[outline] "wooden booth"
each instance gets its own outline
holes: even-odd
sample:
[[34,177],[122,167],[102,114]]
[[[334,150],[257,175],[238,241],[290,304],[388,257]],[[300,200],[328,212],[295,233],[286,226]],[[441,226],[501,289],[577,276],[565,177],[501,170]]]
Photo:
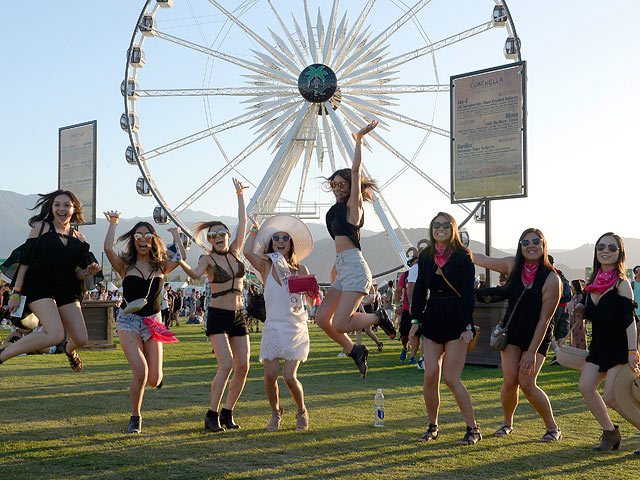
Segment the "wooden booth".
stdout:
[[85,320],[89,341],[87,345],[82,348],[84,350],[96,350],[115,349],[116,346],[113,340],[114,324],[114,308],[118,302],[110,301],[82,301],[82,312]]

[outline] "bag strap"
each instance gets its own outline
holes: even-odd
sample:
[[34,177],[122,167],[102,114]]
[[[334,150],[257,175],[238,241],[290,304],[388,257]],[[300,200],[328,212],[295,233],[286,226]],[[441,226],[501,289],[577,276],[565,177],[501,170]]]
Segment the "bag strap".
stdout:
[[459,298],[461,298],[461,295],[453,286],[447,279],[442,271],[441,267],[436,263],[437,267],[437,271],[442,277],[450,288],[454,291]]
[[532,284],[533,282],[530,283],[525,285],[523,290],[519,297],[518,298],[510,315],[504,327],[504,331],[507,331],[510,323],[514,315],[518,305],[524,294],[529,288]]

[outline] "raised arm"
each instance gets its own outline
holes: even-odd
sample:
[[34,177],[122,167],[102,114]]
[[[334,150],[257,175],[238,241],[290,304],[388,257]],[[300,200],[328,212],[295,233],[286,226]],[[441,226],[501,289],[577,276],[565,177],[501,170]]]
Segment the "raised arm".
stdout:
[[351,171],[351,190],[347,205],[349,211],[349,215],[347,219],[351,224],[356,224],[360,221],[362,205],[361,180],[362,158],[362,140],[364,136],[376,127],[378,122],[374,120],[357,133],[354,154]]
[[209,255],[201,255],[199,259],[198,266],[194,269],[189,266],[183,258],[179,263],[181,267],[190,278],[200,278],[205,273],[207,266],[209,266]]
[[[173,242],[176,244],[181,259],[186,260],[187,256],[186,250],[179,235],[181,231],[179,227],[174,227],[167,229],[172,235]],[[164,274],[168,274],[180,265],[180,262],[171,261],[167,259],[163,268]]]
[[495,271],[502,273],[508,276],[513,268],[515,261],[515,257],[513,256],[506,257],[500,258],[495,258],[487,256],[483,254],[477,253],[473,253],[472,258],[475,265]]
[[238,223],[235,237],[230,246],[230,250],[233,250],[237,252],[241,251],[245,240],[247,219],[244,198],[244,189],[249,187],[244,187],[239,180],[233,178],[233,182],[235,187],[238,201]]
[[103,213],[109,222],[109,226],[106,234],[103,248],[106,255],[114,270],[119,274],[121,278],[124,278],[126,271],[126,266],[123,260],[117,255],[113,249],[115,238],[115,234],[119,220],[120,212],[114,211],[108,211]]
[[250,263],[261,275],[264,281],[265,280],[266,269],[268,262],[263,256],[254,252],[256,238],[259,228],[257,221],[254,216],[248,216],[251,225],[247,239],[244,246],[243,253],[244,256]]

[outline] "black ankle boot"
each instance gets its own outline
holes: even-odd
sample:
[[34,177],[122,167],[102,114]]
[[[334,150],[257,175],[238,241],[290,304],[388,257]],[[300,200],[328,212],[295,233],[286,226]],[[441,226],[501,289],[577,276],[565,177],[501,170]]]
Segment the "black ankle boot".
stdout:
[[209,410],[205,417],[204,426],[205,430],[207,430],[216,433],[225,431],[223,430],[225,429],[221,427],[219,418],[218,413],[211,410]]
[[228,429],[238,429],[241,427],[234,423],[233,416],[233,411],[222,407],[220,414],[220,424]]
[[138,416],[132,416],[131,415],[130,420],[128,427],[127,433],[138,434],[142,433],[141,432],[142,417]]
[[353,346],[352,351],[348,355],[353,359],[357,366],[363,379],[366,377],[367,367],[368,348],[363,345],[357,345],[357,344]]

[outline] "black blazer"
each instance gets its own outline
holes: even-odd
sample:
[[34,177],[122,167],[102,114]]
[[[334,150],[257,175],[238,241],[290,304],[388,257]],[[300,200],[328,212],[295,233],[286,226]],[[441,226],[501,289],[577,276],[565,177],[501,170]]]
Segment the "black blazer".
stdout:
[[[458,292],[461,296],[459,315],[468,324],[473,325],[473,312],[475,300],[474,295],[474,286],[475,268],[470,255],[467,251],[455,250],[442,268],[442,272],[447,280]],[[437,270],[437,265],[429,254],[427,249],[420,254],[418,261],[418,275],[413,294],[411,308],[411,316],[422,322],[427,301],[427,294],[431,281]]]

